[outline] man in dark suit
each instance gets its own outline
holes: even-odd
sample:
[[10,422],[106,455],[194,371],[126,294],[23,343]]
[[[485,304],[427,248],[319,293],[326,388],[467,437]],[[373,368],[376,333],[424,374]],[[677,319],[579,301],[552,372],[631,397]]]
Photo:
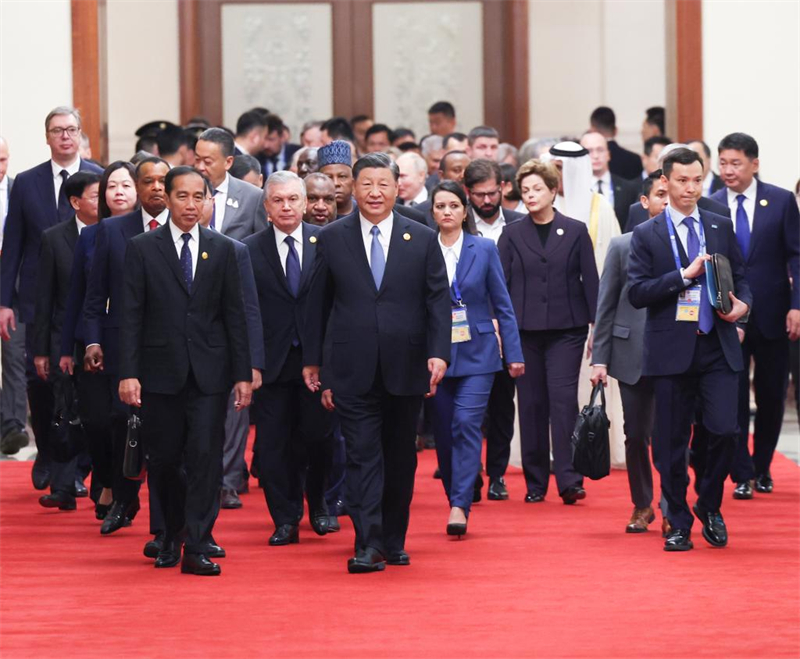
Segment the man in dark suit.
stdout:
[[[78,172],[65,181],[65,193],[75,213],[75,217],[42,232],[37,285],[37,294],[33,329],[34,363],[38,376],[48,387],[51,395],[46,399],[49,409],[47,414],[36,415],[40,418],[53,417],[56,386],[63,387],[67,378],[58,367],[60,359],[60,335],[69,289],[70,276],[75,246],[80,232],[87,226],[95,224],[98,218],[98,193],[100,174]],[[52,454],[50,464],[50,494],[40,497],[39,502],[43,507],[75,510],[74,488],[76,479],[77,455],[65,461]],[[36,435],[48,436],[48,427],[35,429]]]
[[598,132],[608,140],[608,148],[610,155],[609,169],[612,173],[628,180],[638,179],[641,175],[642,169],[641,159],[639,155],[623,148],[615,140],[617,133],[615,112],[609,107],[602,106],[595,109],[590,116],[590,125],[591,129]]
[[606,138],[600,133],[596,131],[589,131],[582,136],[580,144],[588,150],[590,156],[593,176],[593,191],[604,196],[613,207],[621,229],[623,229],[628,216],[629,207],[638,200],[640,185],[638,181],[627,180],[618,175],[611,172],[609,166],[611,156]]
[[[99,223],[84,305],[84,339],[86,346],[84,357],[84,369],[90,373],[102,373],[104,387],[98,384],[93,390],[93,407],[110,418],[113,460],[113,502],[101,526],[101,534],[110,534],[129,524],[139,509],[139,482],[125,478],[122,473],[128,410],[118,397],[121,314],[126,255],[129,241],[137,235],[154,230],[166,223],[169,212],[166,207],[164,182],[170,166],[163,159],[153,156],[142,160],[135,170],[136,188],[141,208],[126,215],[108,218]],[[150,490],[151,533],[155,536],[163,534],[163,525]],[[146,555],[153,557],[155,546],[146,550]]]
[[690,140],[686,142],[688,147],[699,154],[703,160],[704,170],[706,174],[703,184],[703,197],[710,198],[718,191],[725,187],[721,177],[714,172],[712,168],[711,153],[710,147],[703,140]]
[[266,180],[273,172],[286,170],[290,167],[294,153],[302,146],[288,142],[288,130],[280,117],[274,114],[269,114],[265,116],[266,126],[261,154],[263,161],[263,173]]
[[331,457],[332,441],[331,414],[322,407],[319,392],[309,392],[304,383],[302,374],[304,345],[301,336],[319,227],[301,221],[307,200],[303,180],[290,172],[276,172],[268,179],[265,191],[265,205],[271,222],[268,229],[244,241],[250,250],[263,324],[263,352],[271,357],[263,375],[264,385],[255,398],[256,438],[259,476],[276,530],[268,541],[273,547],[299,542],[299,523],[302,518],[304,482],[309,504],[309,520],[316,534],[325,535],[328,531],[328,512],[325,500],[325,472]]
[[[9,201],[9,208],[4,229],[2,262],[0,266],[0,336],[8,342],[16,326],[13,304],[17,294],[20,322],[32,323],[34,319],[37,273],[42,231],[70,218],[74,213],[65,195],[63,184],[72,175],[80,171],[103,173],[99,167],[80,159],[78,152],[80,144],[81,123],[78,111],[70,107],[60,106],[50,112],[45,121],[45,136],[51,152],[51,159],[17,176]],[[46,429],[50,424],[48,400],[51,394],[47,384],[37,377],[34,365],[33,332],[29,332],[26,338],[26,375],[28,383],[28,395],[33,425]],[[49,460],[45,437],[36,436],[38,454],[33,466],[32,477],[35,489],[45,489],[49,483]]]
[[141,408],[143,437],[149,454],[150,485],[158,490],[164,510],[166,532],[163,547],[156,560],[156,568],[172,567],[181,562],[181,543],[186,542],[181,572],[209,576],[220,575],[221,569],[206,556],[217,514],[226,403],[231,386],[235,388],[237,409],[250,405],[252,376],[247,332],[240,331],[246,323],[240,277],[233,242],[198,225],[205,204],[207,180],[193,168],[179,166],[166,174],[165,187],[170,218],[163,227],[131,239],[126,253],[121,337],[119,393],[123,403]]
[[235,141],[235,156],[248,155],[255,156],[262,151],[267,125],[266,117],[263,113],[253,110],[244,113],[237,118]]
[[[356,201],[360,210],[320,231],[306,329],[303,376],[311,391],[332,389],[331,405],[336,405],[347,447],[347,506],[356,530],[356,555],[348,561],[349,573],[370,572],[384,569],[386,560],[392,565],[407,565],[411,562],[404,548],[416,465],[415,429],[423,394],[435,395],[436,387],[446,371],[450,345],[450,303],[445,265],[434,231],[392,211],[397,194],[398,169],[388,156],[378,153],[361,157],[354,168]],[[330,286],[332,307],[329,314],[325,312],[325,295]],[[320,363],[325,369],[321,385],[319,375]]]
[[[737,483],[733,498],[748,499],[753,497],[752,480],[758,493],[771,493],[773,488],[770,466],[780,434],[784,412],[790,362],[789,341],[800,339],[800,220],[797,204],[791,192],[758,180],[759,156],[758,144],[752,137],[743,133],[733,133],[723,138],[718,147],[720,170],[726,187],[711,198],[729,206],[734,222],[734,231],[745,260],[745,275],[753,296],[753,311],[744,329],[742,352],[745,368],[740,374],[739,399],[739,438],[730,476]],[[755,363],[753,384],[757,409],[754,424],[753,454],[749,452],[750,381],[749,368],[752,359]]]
[[[663,174],[668,187],[669,205],[663,214],[637,227],[632,237],[629,266],[629,300],[635,308],[648,308],[645,330],[643,375],[653,377],[656,402],[653,441],[654,461],[661,476],[662,492],[668,504],[668,517],[672,530],[665,543],[664,551],[684,551],[692,548],[691,533],[693,518],[685,497],[688,483],[686,456],[695,409],[699,410],[709,437],[707,463],[694,512],[703,525],[703,536],[713,547],[724,547],[728,541],[727,529],[720,511],[725,480],[729,470],[738,431],[735,409],[739,373],[744,367],[735,323],[747,314],[752,300],[740,251],[729,219],[697,208],[704,176],[701,157],[690,149],[680,148],[667,155],[663,163]],[[730,261],[735,291],[730,293],[731,311],[726,315],[711,306],[705,284],[705,268],[711,254],[725,255]]]
[[[626,528],[627,533],[645,533],[655,516],[652,506],[653,483],[650,459],[650,447],[654,413],[653,379],[642,376],[642,363],[646,310],[633,308],[628,299],[628,264],[632,233],[611,239],[600,283],[592,353],[592,384],[602,381],[606,385],[608,374],[619,381],[624,417],[625,451],[628,480],[634,509]],[[658,180],[649,176],[645,181],[641,200],[652,218],[661,214],[667,203],[667,186],[660,178],[660,172]],[[665,514],[661,532],[665,537],[669,530]]]

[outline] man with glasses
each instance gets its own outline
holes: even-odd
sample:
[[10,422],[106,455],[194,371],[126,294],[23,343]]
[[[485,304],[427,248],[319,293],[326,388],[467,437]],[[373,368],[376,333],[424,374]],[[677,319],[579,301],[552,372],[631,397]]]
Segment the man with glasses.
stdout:
[[[0,268],[0,336],[7,342],[16,328],[13,306],[17,302],[20,323],[32,323],[34,319],[36,292],[36,282],[42,231],[71,218],[74,212],[66,196],[64,185],[69,177],[80,171],[102,174],[102,168],[80,158],[81,120],[77,109],[60,105],[48,114],[45,121],[45,137],[51,152],[51,159],[17,176],[9,200],[9,208],[4,231],[2,264]],[[49,486],[49,458],[46,437],[53,411],[52,393],[46,382],[38,378],[33,362],[32,331],[26,338],[26,372],[31,419],[38,451],[32,473],[33,486],[41,491]],[[78,482],[75,487],[79,495],[86,496],[87,492],[82,483]]]
[[[504,477],[510,457],[510,446],[513,435],[515,410],[514,403],[515,382],[505,369],[497,372],[490,395],[487,411],[486,428],[487,448],[486,469],[489,480],[488,500],[504,500],[508,498]],[[502,174],[499,164],[493,160],[481,158],[471,162],[464,171],[464,181],[476,227],[481,235],[492,240],[497,244],[505,226],[522,218],[523,214],[502,208]],[[477,476],[474,499],[479,500],[482,478]]]

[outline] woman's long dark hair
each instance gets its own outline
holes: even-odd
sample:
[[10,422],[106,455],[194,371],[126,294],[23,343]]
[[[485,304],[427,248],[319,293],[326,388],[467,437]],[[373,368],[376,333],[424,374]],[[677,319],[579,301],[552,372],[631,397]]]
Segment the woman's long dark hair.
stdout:
[[[130,162],[119,160],[110,164],[104,171],[101,177],[99,188],[98,209],[98,219],[102,220],[112,215],[106,201],[106,193],[110,176],[115,171],[121,169],[126,169],[129,173],[131,178],[135,186],[135,168]],[[138,208],[138,201],[136,206]]]
[[474,219],[467,201],[467,197],[465,192],[463,186],[451,180],[443,180],[431,191],[431,213],[433,216],[433,207],[435,203],[435,198],[438,192],[448,192],[457,196],[465,208],[465,217],[462,226],[465,231],[472,235],[479,235]]

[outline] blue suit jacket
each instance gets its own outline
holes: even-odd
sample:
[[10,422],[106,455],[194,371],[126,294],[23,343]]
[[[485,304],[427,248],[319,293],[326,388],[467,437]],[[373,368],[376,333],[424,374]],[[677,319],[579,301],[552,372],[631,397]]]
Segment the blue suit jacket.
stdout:
[[[493,241],[464,232],[463,244],[455,276],[467,312],[471,341],[451,344],[451,358],[446,377],[458,377],[490,373],[502,370],[504,363],[524,363],[514,310],[506,285],[498,250]],[[504,353],[502,361],[492,320],[494,314],[498,320]],[[451,286],[451,295],[455,302],[455,295]]]
[[[0,306],[13,307],[15,289],[18,293],[20,321],[24,323],[34,322],[37,271],[42,231],[70,218],[75,213],[71,208],[63,209],[60,215],[57,207],[51,163],[49,160],[18,175],[9,196],[9,205],[4,232],[2,260],[0,264]],[[80,170],[102,174],[102,168],[81,159]]]
[[[777,339],[786,336],[786,315],[790,309],[800,309],[800,213],[793,194],[787,190],[758,181],[752,230],[748,253],[745,259],[745,275],[754,297],[750,320],[767,339]],[[723,188],[712,196],[713,200],[727,205],[727,189]],[[793,288],[789,280],[790,274],[794,284]]]
[[83,228],[76,244],[69,284],[69,290],[61,332],[61,356],[73,356],[76,339],[83,343],[85,337],[83,312],[88,280],[95,248],[97,233],[100,223]]
[[[676,307],[679,292],[686,288],[675,262],[665,217],[663,213],[634,229],[630,250],[628,269],[630,303],[636,308],[647,308],[647,319],[645,327],[643,368],[642,375],[653,376],[677,375],[687,371],[691,364],[697,338],[697,323],[676,321]],[[721,253],[730,259],[736,296],[748,305],[752,305],[752,298],[746,278],[743,260],[729,219],[700,209],[707,246],[707,254]],[[735,371],[743,370],[742,353],[735,324],[723,320],[714,312],[714,328],[718,335],[728,365]],[[678,239],[682,266],[687,267],[690,263]]]

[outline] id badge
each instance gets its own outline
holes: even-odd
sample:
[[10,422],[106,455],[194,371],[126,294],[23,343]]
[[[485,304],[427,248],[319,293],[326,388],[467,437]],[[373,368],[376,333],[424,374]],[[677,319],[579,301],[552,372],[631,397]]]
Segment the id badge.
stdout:
[[467,310],[466,306],[453,306],[451,312],[452,321],[451,340],[452,343],[458,343],[470,341],[471,337],[467,314]]
[[699,312],[701,299],[702,287],[698,285],[686,289],[679,294],[676,311],[676,321],[689,322],[699,322]]

